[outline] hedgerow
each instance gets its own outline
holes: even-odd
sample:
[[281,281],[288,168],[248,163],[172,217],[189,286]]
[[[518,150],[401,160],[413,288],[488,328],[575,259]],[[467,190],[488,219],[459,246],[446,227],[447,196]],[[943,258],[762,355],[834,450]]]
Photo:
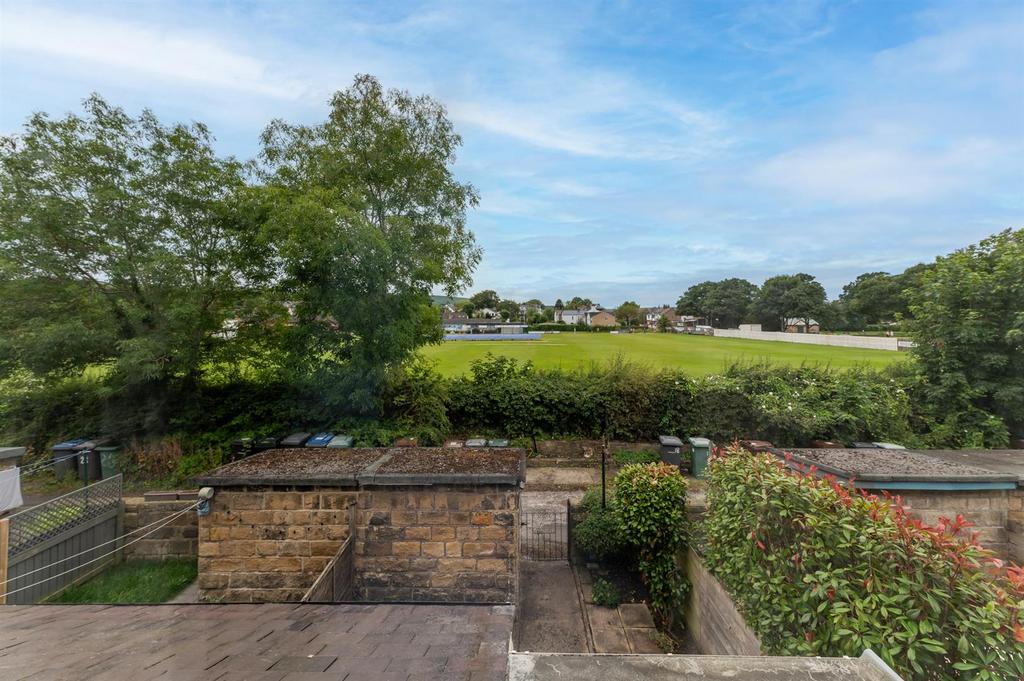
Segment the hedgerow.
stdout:
[[897,499],[876,496],[839,486],[834,480],[791,470],[773,456],[732,449],[712,458],[707,475],[707,510],[704,521],[706,564],[732,595],[769,654],[791,655],[856,656],[869,647],[906,679],[1024,679],[1024,570],[1010,566],[1004,579],[992,575],[1001,565],[965,531],[971,525],[962,518],[944,519],[934,528],[908,517]]

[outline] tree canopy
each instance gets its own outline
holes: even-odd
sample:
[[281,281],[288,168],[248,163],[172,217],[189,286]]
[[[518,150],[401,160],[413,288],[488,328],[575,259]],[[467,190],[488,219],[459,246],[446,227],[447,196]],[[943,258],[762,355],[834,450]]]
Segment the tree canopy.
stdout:
[[758,287],[745,279],[737,278],[730,278],[718,282],[706,281],[690,287],[677,302],[676,309],[678,314],[690,315],[704,318],[708,324],[722,328],[735,327],[747,317],[751,306],[758,291]]
[[[921,387],[947,419],[951,428],[966,431],[986,419],[977,408],[999,415],[1014,434],[1024,437],[1024,229],[1005,231],[936,260],[935,264],[921,273],[918,285],[908,290],[912,319],[910,326],[915,345],[913,351],[925,380]],[[992,446],[1005,443],[1005,436],[965,444]]]
[[7,331],[0,342],[0,371],[24,370],[55,379],[97,367],[113,394],[138,413],[125,428],[161,430],[169,404],[229,357],[235,366],[274,365],[323,404],[372,410],[382,378],[422,344],[440,339],[438,316],[429,293],[438,288],[450,296],[467,286],[481,253],[465,223],[467,211],[478,203],[475,189],[455,179],[452,170],[460,140],[441,105],[431,98],[384,88],[371,76],[358,76],[350,87],[332,96],[327,120],[306,126],[275,120],[263,131],[261,155],[247,175],[241,162],[216,156],[209,131],[203,125],[163,125],[149,110],[134,118],[95,95],[84,102],[84,113],[54,120],[41,113],[31,117],[19,134],[0,139],[0,318]]
[[634,301],[626,301],[614,310],[614,314],[618,323],[621,325],[629,327],[636,326],[641,320],[641,307]]
[[240,163],[215,156],[209,131],[203,125],[163,125],[148,109],[135,119],[95,94],[84,102],[84,112],[54,120],[43,114],[32,115],[19,134],[0,139],[0,269],[3,273],[0,318],[5,331],[0,347],[0,366],[25,368],[37,374],[56,377],[78,373],[93,365],[106,366],[111,387],[143,414],[143,425],[157,427],[163,422],[172,388],[186,388],[195,382],[203,361],[219,341],[215,334],[238,305],[252,270],[246,259],[246,236],[238,233],[231,199],[243,186]]
[[785,330],[787,318],[797,318],[808,324],[811,319],[823,315],[826,311],[826,292],[820,283],[811,275],[802,273],[791,275],[780,275],[767,279],[762,286],[753,306],[765,325],[773,326],[781,330]]

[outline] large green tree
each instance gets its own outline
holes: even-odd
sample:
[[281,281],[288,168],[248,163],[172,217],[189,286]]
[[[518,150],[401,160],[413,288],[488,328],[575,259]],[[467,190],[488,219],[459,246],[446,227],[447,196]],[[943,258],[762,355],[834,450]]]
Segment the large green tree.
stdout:
[[802,319],[807,324],[813,318],[821,317],[826,311],[827,294],[821,284],[811,275],[802,273],[791,275],[780,275],[767,279],[762,286],[753,307],[764,323],[782,330],[786,329],[786,320],[790,318]]
[[735,327],[747,317],[758,290],[757,286],[746,280],[739,278],[730,278],[720,281],[705,281],[690,287],[678,300],[676,306],[676,313],[701,317],[710,325],[726,328]]
[[431,98],[383,88],[375,78],[361,74],[350,87],[333,95],[327,120],[316,125],[295,125],[275,120],[263,134],[263,238],[275,267],[271,280],[282,298],[294,303],[297,322],[288,336],[289,359],[318,379],[315,385],[326,400],[372,409],[379,386],[388,369],[408,357],[416,347],[441,338],[436,311],[431,306],[430,290],[440,288],[449,296],[466,287],[481,254],[465,224],[467,211],[479,202],[473,187],[456,179],[452,169],[461,140],[441,104]]
[[709,302],[710,296],[716,285],[714,281],[705,281],[689,287],[676,303],[676,314],[702,317],[710,323],[711,310]]
[[41,113],[31,116],[20,132],[0,139],[0,325],[5,329],[0,344],[0,367],[23,368],[55,380],[98,364],[121,404],[132,408],[119,425],[127,429],[158,429],[166,422],[168,404],[176,392],[192,390],[225,321],[239,304],[248,275],[248,246],[236,230],[231,204],[243,184],[239,163],[216,157],[208,130],[203,125],[163,125],[149,110],[134,118],[95,95],[83,101],[84,112],[55,120]]
[[903,293],[903,282],[899,275],[891,275],[885,272],[873,272],[860,275],[852,282],[845,285],[839,298],[845,306],[848,315],[862,318],[866,324],[877,324],[882,322],[893,321],[906,314],[907,303]]
[[[962,431],[969,427],[972,409],[980,409],[998,415],[1018,438],[1024,435],[1024,229],[1005,231],[935,261],[935,265],[920,273],[918,286],[908,289],[912,316],[910,327],[915,346],[913,350],[925,379],[923,387],[930,401]],[[985,441],[966,444],[1002,444],[996,437]]]
[[630,327],[638,325],[641,320],[641,307],[634,301],[626,301],[614,310],[614,315],[618,323],[623,326]]

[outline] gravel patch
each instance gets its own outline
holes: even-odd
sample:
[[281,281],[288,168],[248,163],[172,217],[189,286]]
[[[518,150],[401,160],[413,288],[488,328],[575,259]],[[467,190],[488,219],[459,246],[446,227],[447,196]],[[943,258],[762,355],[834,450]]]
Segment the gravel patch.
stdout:
[[373,449],[287,448],[268,450],[220,467],[204,474],[202,478],[235,478],[252,476],[263,479],[276,477],[317,476],[353,476],[384,455],[384,450]]
[[376,474],[439,474],[460,475],[495,474],[518,475],[522,450],[517,448],[478,448],[470,449],[448,448],[396,448],[388,450],[390,458],[377,468]]
[[793,456],[819,466],[834,469],[846,475],[867,479],[875,477],[916,479],[925,478],[932,479],[947,478],[998,479],[1005,477],[990,470],[936,458],[923,453],[907,450],[859,449],[786,449]]

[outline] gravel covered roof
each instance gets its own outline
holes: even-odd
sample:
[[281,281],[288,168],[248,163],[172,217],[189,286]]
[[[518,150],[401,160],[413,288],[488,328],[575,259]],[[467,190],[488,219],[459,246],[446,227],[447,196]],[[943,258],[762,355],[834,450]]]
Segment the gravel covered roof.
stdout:
[[947,482],[951,483],[970,482],[1016,482],[1016,476],[998,472],[989,469],[931,456],[925,451],[882,449],[796,449],[776,450],[777,454],[789,453],[795,462],[816,466],[823,472],[863,481]]
[[283,448],[264,451],[207,472],[195,478],[196,484],[216,486],[277,485],[321,485],[349,487],[371,485],[490,484],[514,485],[525,480],[525,451],[519,448],[417,448]]

